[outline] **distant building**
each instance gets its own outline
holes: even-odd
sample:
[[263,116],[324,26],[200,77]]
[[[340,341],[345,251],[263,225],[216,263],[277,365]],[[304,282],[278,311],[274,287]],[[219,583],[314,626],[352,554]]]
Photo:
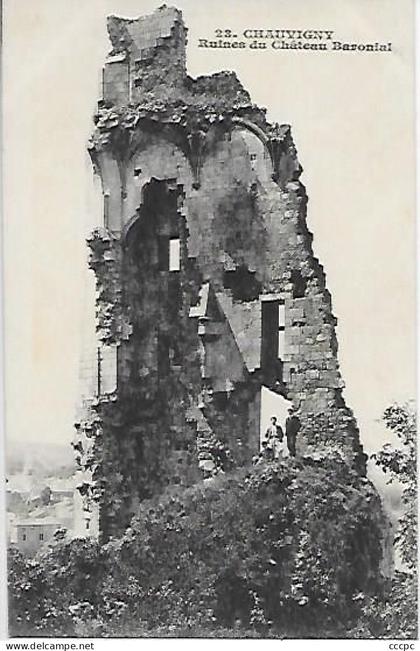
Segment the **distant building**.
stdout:
[[56,530],[60,528],[60,524],[54,521],[48,520],[27,519],[16,523],[16,547],[23,553],[29,555],[33,555],[44,545],[52,539]]
[[30,498],[28,493],[22,493],[15,491],[6,490],[6,510],[11,511],[18,508]]
[[74,482],[73,478],[68,479],[52,478],[47,480],[47,484],[51,490],[51,501],[58,502],[66,498],[73,498],[74,488]]
[[17,518],[14,513],[8,512],[7,515],[6,521],[7,541],[7,545],[16,545],[17,541],[16,536],[16,522]]

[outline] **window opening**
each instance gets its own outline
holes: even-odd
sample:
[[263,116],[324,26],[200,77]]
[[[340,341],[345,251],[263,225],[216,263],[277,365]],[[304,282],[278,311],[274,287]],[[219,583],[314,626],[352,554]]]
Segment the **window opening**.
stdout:
[[297,270],[293,270],[291,273],[291,281],[293,285],[293,298],[303,298],[305,295],[306,287],[307,283],[306,278],[303,277],[301,272]]
[[285,306],[282,302],[278,304],[278,357],[281,361],[284,359],[285,349]]
[[279,316],[278,301],[262,301],[262,366],[266,368],[272,367],[274,361],[277,357],[278,352]]
[[169,271],[180,271],[180,238],[173,238],[169,240]]

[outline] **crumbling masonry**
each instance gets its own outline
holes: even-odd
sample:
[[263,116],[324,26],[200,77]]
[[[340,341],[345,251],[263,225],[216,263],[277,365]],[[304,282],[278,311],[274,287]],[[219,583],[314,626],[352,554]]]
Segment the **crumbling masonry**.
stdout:
[[233,73],[225,72],[193,79],[186,74],[186,30],[179,10],[163,6],[151,15],[134,20],[110,17],[107,24],[112,47],[103,72],[103,94],[95,119],[96,126],[89,149],[96,173],[101,177],[104,201],[104,225],[89,237],[90,263],[97,280],[97,325],[102,359],[114,360],[102,369],[97,396],[86,402],[77,430],[77,459],[84,477],[80,487],[87,515],[94,505],[99,513],[99,528],[105,539],[122,531],[141,500],[157,494],[169,483],[188,485],[202,479],[203,460],[224,471],[249,462],[259,447],[261,387],[267,387],[293,401],[302,424],[297,453],[338,455],[363,474],[363,458],[356,423],[342,396],[343,382],[339,370],[334,318],[323,269],[312,250],[312,236],[306,226],[307,195],[300,180],[301,170],[289,125],[270,124]]

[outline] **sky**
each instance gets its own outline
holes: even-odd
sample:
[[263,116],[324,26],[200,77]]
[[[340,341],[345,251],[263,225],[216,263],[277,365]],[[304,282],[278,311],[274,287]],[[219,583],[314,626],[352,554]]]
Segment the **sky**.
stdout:
[[[359,423],[362,441],[369,452],[380,446],[388,436],[379,420],[386,405],[415,397],[415,297],[413,24],[410,0],[289,0],[230,1],[178,0],[188,28],[187,68],[192,76],[233,69],[258,105],[267,107],[269,120],[291,124],[309,197],[308,226],[314,234],[314,251],[324,266],[338,324],[339,357],[346,386],[344,394]],[[101,200],[98,182],[94,178],[85,145],[93,128],[92,118],[100,92],[101,67],[110,48],[106,30],[106,15],[134,17],[152,12],[160,4],[145,0],[4,0],[4,86],[3,125],[4,161],[4,234],[6,434],[15,441],[70,442],[80,386],[78,377],[87,314],[92,313],[92,278],[87,269],[86,233],[101,220]],[[219,50],[198,48],[198,38],[214,38],[215,29],[231,29],[239,34],[249,28],[319,29],[334,30],[338,41],[393,42],[393,53],[374,53]]]

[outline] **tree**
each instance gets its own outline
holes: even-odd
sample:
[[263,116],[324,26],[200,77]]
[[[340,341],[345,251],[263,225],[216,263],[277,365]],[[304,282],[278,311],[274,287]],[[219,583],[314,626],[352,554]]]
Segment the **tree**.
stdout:
[[388,443],[377,453],[371,456],[375,462],[389,477],[388,483],[398,482],[403,486],[402,501],[404,508],[404,512],[400,519],[397,533],[394,544],[401,554],[401,559],[410,573],[415,572],[417,564],[417,474],[416,451],[416,414],[412,405],[408,403],[404,405],[394,404],[386,409],[383,416],[386,425],[397,437],[400,443],[400,447],[395,447]]
[[56,635],[68,635],[72,633],[72,622],[67,609],[60,606],[61,593],[56,589],[52,589],[43,565],[37,559],[29,559],[24,556],[16,548],[9,548],[8,553],[8,570],[9,632],[11,636]]
[[51,501],[52,490],[49,486],[45,486],[42,490],[40,494],[40,496],[41,504],[45,506],[49,505]]
[[371,484],[359,476],[346,463],[326,459],[318,461],[309,458],[267,463],[216,476],[211,482],[200,482],[188,488],[171,486],[158,497],[143,501],[127,530],[104,545],[88,540],[55,540],[31,562],[19,557],[10,561],[11,629],[15,635],[25,633],[95,636],[259,637],[345,637],[349,621],[359,617],[359,605],[353,601],[354,594],[376,595],[378,586],[383,519],[379,498]]
[[383,418],[387,426],[397,437],[400,446],[396,447],[388,443],[377,453],[371,456],[375,462],[389,477],[388,483],[398,482],[404,489],[401,496],[404,512],[399,519],[394,544],[395,549],[399,551],[405,570],[395,572],[387,592],[374,598],[362,599],[361,604],[362,615],[355,630],[351,632],[353,637],[417,638],[417,514],[416,435],[416,415],[413,405],[409,403],[403,405],[393,404],[384,411]]

